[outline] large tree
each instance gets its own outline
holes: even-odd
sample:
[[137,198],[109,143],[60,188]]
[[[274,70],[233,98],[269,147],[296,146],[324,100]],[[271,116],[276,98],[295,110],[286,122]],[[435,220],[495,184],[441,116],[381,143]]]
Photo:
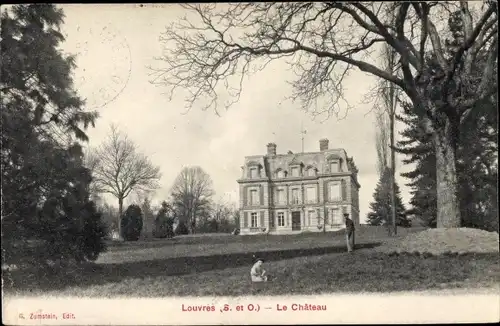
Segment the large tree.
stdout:
[[137,147],[126,135],[119,131],[117,127],[112,124],[111,131],[107,139],[93,152],[97,162],[94,167],[95,189],[100,189],[100,191],[111,194],[118,199],[119,214],[118,218],[122,219],[124,198],[127,198],[132,191],[150,191],[159,187],[158,181],[161,177],[160,169],[152,163],[148,157],[138,151]]
[[[455,157],[455,131],[473,112],[474,104],[487,98],[496,92],[492,82],[496,77],[493,67],[497,64],[498,26],[497,5],[496,1],[488,1],[471,9],[468,1],[452,2],[309,2],[279,3],[200,4],[184,5],[194,15],[168,27],[160,40],[165,44],[164,53],[159,59],[167,66],[154,69],[158,72],[152,81],[167,87],[172,95],[175,90],[186,90],[188,105],[218,110],[220,92],[227,90],[227,96],[222,97],[227,105],[234,104],[240,95],[244,77],[256,69],[262,69],[273,59],[286,59],[298,76],[292,83],[294,90],[292,98],[300,99],[305,110],[335,111],[343,94],[342,81],[351,70],[357,69],[388,81],[401,89],[420,118],[425,120],[425,128],[432,136],[436,154],[436,170],[438,193],[438,227],[460,227],[460,211],[457,196],[457,183]],[[451,55],[445,52],[443,36],[448,30],[439,26],[442,21],[447,19],[455,11],[464,18],[460,33],[462,37],[455,53]],[[398,66],[392,73],[383,69],[373,52],[386,43],[397,53]],[[471,69],[479,53],[486,53],[488,64],[478,71]],[[435,55],[435,65],[429,65],[425,54],[431,49]],[[458,87],[465,90],[459,97],[455,91]],[[466,78],[472,75],[481,76],[480,80]],[[386,12],[396,12],[395,20]]]
[[[86,111],[84,104],[73,88],[72,71],[75,66],[73,57],[63,55],[58,47],[65,40],[60,30],[64,17],[63,11],[54,5],[17,5],[5,8],[1,13],[0,68],[1,114],[2,232],[2,244],[18,244],[24,240],[38,240],[43,254],[56,255],[60,253],[79,260],[95,258],[104,247],[101,242],[104,230],[100,224],[100,217],[93,203],[89,201],[87,188],[91,178],[89,171],[82,166],[82,152],[79,142],[88,140],[85,130],[97,117],[97,113]],[[41,257],[30,257],[34,260]]]
[[[496,101],[488,103],[482,103],[477,115],[461,126],[460,134],[467,136],[459,138],[457,146],[457,177],[459,181],[459,197],[462,221],[462,225],[469,227],[477,227],[482,229],[493,230],[498,229],[497,184],[498,167],[497,163],[498,155],[498,114]],[[403,112],[398,118],[406,123],[407,127],[402,133],[403,138],[398,143],[400,152],[408,156],[403,163],[415,165],[414,170],[401,174],[409,180],[408,186],[412,187],[410,203],[413,207],[413,213],[433,228],[437,226],[437,216],[436,211],[437,201],[435,155],[433,147],[429,146],[430,136],[423,131],[422,122],[405,104]]]
[[[497,113],[498,100],[497,93],[493,95],[475,103],[471,111],[472,115],[457,127],[455,134],[456,160],[458,187],[458,197],[461,213],[461,225],[470,226],[493,229],[498,225],[496,200],[491,200],[496,194],[496,189],[498,140]],[[437,207],[438,189],[436,183],[436,149],[432,145],[432,134],[427,132],[424,123],[415,112],[409,103],[404,103],[403,115],[399,117],[408,127],[402,132],[404,139],[399,142],[401,152],[408,155],[404,163],[416,163],[415,169],[403,175],[411,180],[410,185],[413,189],[411,202],[416,214],[433,226],[437,225]],[[460,48],[462,33],[463,17],[459,12],[455,12],[450,17],[448,24],[451,34],[445,40],[444,50],[452,57]],[[471,71],[483,71],[489,62],[489,52],[482,51],[477,54],[475,62],[471,65]],[[467,92],[466,83],[480,83],[482,76],[478,73],[465,76],[466,80],[462,82],[462,87],[455,90],[457,97]],[[429,63],[437,65],[435,56],[430,56]],[[491,67],[496,75],[497,67]],[[497,83],[495,79],[492,86],[496,88]]]
[[195,232],[197,219],[210,215],[211,203],[211,199],[214,193],[212,180],[208,174],[198,165],[193,167],[187,167],[183,168],[175,180],[171,192],[174,209],[180,223],[185,223],[188,227],[192,234]]

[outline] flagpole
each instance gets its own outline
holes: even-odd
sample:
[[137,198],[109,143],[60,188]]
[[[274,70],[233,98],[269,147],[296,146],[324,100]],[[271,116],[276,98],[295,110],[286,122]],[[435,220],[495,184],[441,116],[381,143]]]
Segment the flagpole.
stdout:
[[304,153],[304,138],[303,125],[303,121],[301,121],[301,139],[302,153]]

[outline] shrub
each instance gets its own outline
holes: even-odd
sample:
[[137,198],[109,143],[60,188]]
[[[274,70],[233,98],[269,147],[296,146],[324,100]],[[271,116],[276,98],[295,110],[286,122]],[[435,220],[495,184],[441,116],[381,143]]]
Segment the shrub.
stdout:
[[26,231],[22,234],[26,236],[18,239],[5,239],[8,241],[2,241],[4,246],[3,259],[7,262],[15,264],[46,264],[48,260],[65,262],[76,261],[76,262],[95,261],[101,252],[105,251],[106,247],[105,240],[107,229],[101,217],[101,213],[96,208],[94,202],[88,201],[81,203],[67,200],[67,198],[58,198],[52,197],[47,200],[39,211],[29,223],[25,223]]
[[137,205],[133,205],[135,204],[129,206],[123,215],[121,221],[121,230],[122,236],[125,241],[135,241],[139,240],[143,226],[143,222],[141,208]]
[[177,235],[185,235],[189,234],[189,231],[187,225],[185,221],[179,221],[178,225],[176,226],[175,233]]
[[95,203],[90,201],[85,204],[81,212],[83,219],[83,228],[79,233],[77,237],[77,249],[75,252],[75,257],[77,261],[95,261],[98,257],[100,253],[106,251],[106,246],[105,239],[108,233],[108,230],[105,223],[102,219],[102,214],[97,209]]

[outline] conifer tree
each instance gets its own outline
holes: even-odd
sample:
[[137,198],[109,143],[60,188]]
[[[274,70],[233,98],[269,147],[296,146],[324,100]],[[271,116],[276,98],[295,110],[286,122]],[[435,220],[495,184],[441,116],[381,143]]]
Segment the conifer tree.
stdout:
[[88,188],[92,177],[90,171],[83,166],[81,145],[77,142],[89,140],[84,130],[95,122],[98,113],[86,111],[82,100],[73,88],[72,71],[75,67],[74,58],[63,54],[60,50],[60,44],[65,40],[59,29],[63,23],[64,13],[54,5],[45,4],[17,5],[2,9],[1,17],[0,60],[0,83],[1,141],[2,231],[3,259],[15,259],[26,256],[16,254],[33,239],[38,244],[40,253],[28,257],[30,263],[47,258],[86,260],[94,260],[105,247],[103,238],[106,231],[101,222],[101,216],[89,198]]
[[[391,223],[391,213],[392,209],[391,204],[391,190],[390,186],[391,178],[391,172],[390,168],[386,168],[378,183],[374,193],[374,200],[370,205],[371,211],[367,217],[368,223],[371,225],[387,225],[387,223]],[[409,227],[410,223],[407,217],[406,210],[402,201],[400,190],[396,182],[395,186],[396,220],[396,226]]]

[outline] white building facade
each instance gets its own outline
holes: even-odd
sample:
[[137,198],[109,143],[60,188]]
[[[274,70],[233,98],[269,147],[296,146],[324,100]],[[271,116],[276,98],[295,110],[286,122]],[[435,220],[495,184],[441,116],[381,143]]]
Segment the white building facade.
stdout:
[[349,213],[355,224],[359,226],[359,192],[360,186],[357,180],[358,171],[352,158],[348,157],[345,149],[329,149],[327,139],[321,139],[319,152],[303,153],[276,154],[276,146],[273,142],[267,145],[267,155],[246,156],[242,172],[242,177],[238,180],[240,197],[240,234],[258,234],[262,233],[279,234],[310,232],[336,231],[344,228],[343,213]]

